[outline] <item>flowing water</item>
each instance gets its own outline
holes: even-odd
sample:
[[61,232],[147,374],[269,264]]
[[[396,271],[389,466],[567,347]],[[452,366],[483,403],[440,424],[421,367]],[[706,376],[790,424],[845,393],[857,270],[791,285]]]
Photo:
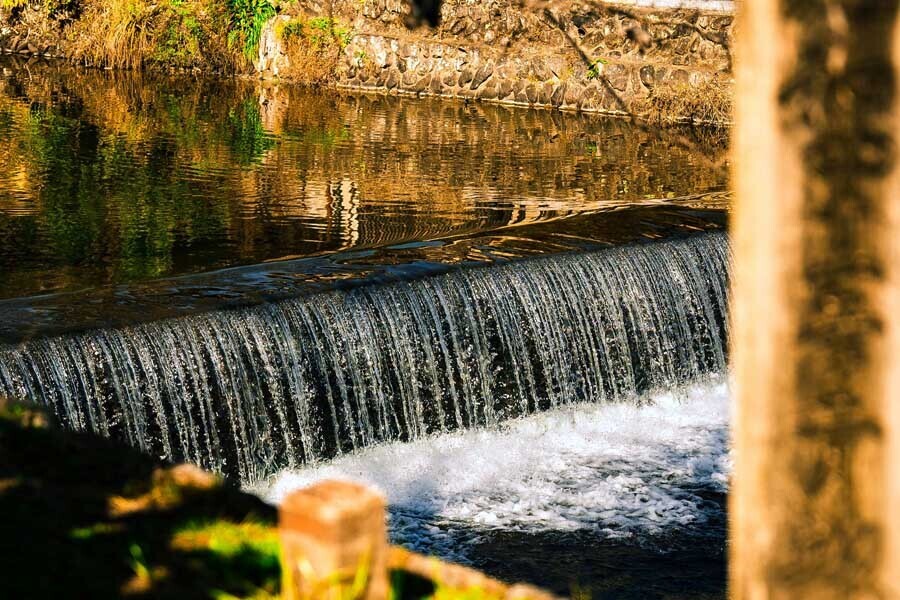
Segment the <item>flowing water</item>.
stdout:
[[[698,589],[720,595],[728,464],[726,366],[729,253],[725,175],[704,156],[679,144],[681,133],[647,132],[620,121],[475,104],[328,94],[234,82],[75,70],[62,64],[1,61],[0,70],[0,394],[50,405],[64,427],[105,435],[169,460],[186,460],[229,475],[275,501],[294,486],[334,474],[362,479],[381,487],[392,502],[392,534],[399,543],[473,563],[501,576],[533,580],[564,592],[574,580],[618,598],[625,588],[665,595],[682,588],[688,572]],[[551,551],[582,570],[574,579],[539,555]],[[712,136],[699,144],[715,156],[723,142]],[[618,589],[609,577],[628,572]],[[655,588],[641,569],[658,574]]]
[[523,260],[499,266],[466,269],[410,282],[358,287],[245,309],[153,323],[136,327],[39,340],[0,354],[0,394],[36,398],[52,406],[66,427],[118,437],[141,449],[174,460],[188,460],[253,482],[277,470],[391,440],[409,440],[451,429],[494,425],[510,417],[582,401],[600,402],[630,400],[646,389],[674,386],[725,369],[728,245],[724,233],[707,233],[679,240]]

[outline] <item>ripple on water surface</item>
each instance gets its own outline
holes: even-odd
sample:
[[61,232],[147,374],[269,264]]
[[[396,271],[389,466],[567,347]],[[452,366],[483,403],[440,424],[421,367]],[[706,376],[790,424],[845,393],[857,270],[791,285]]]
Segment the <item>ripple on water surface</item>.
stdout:
[[25,65],[0,56],[0,219],[0,299],[146,280],[367,247],[416,242],[635,203],[724,190],[726,171],[709,167],[702,157],[679,147],[667,134],[648,134],[623,121],[488,105],[312,92],[300,89],[260,90],[255,83],[75,69],[63,63]]

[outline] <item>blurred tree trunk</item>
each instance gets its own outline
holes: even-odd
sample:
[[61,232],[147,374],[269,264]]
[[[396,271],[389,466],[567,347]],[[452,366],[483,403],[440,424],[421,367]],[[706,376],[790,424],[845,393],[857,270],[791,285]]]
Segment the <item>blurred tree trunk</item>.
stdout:
[[736,378],[735,467],[732,501],[732,594],[734,598],[900,598],[900,284],[900,176],[898,172],[900,52],[899,0],[746,0],[739,25],[734,172],[736,190],[733,364]]

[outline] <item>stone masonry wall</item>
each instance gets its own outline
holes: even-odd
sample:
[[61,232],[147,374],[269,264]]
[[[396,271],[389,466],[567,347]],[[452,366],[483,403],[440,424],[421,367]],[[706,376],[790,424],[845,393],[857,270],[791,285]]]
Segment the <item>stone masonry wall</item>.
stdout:
[[[733,34],[733,17],[729,11],[647,8],[641,3],[620,2],[604,6],[595,2],[560,3],[550,12],[525,8],[515,0],[444,0],[441,27],[409,31],[405,24],[408,9],[404,0],[335,0],[334,16],[351,26],[353,33],[335,70],[336,87],[385,93],[437,96],[615,114],[634,114],[671,120],[727,122],[732,80],[730,51]],[[272,23],[264,31],[258,66],[263,77],[278,76],[287,60]],[[309,14],[321,13],[322,7],[308,1],[299,6]]]

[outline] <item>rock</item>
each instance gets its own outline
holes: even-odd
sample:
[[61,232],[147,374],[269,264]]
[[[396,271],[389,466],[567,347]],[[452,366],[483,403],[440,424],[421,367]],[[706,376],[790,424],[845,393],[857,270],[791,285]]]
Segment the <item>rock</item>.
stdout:
[[497,97],[500,99],[505,99],[513,93],[514,89],[513,82],[509,79],[501,79],[498,85]]
[[381,68],[386,68],[389,64],[388,52],[383,44],[377,44],[373,49],[372,57],[374,64]]
[[650,88],[654,85],[655,81],[655,71],[653,65],[645,65],[640,69],[639,74],[640,80],[643,85]]
[[431,82],[431,75],[426,74],[417,81],[411,86],[412,91],[414,91],[418,93],[422,93],[428,89]]
[[438,94],[442,93],[443,87],[440,78],[435,75],[431,79],[430,85],[430,89],[433,93]]
[[558,107],[563,105],[565,100],[566,95],[567,85],[565,82],[555,85],[551,95],[550,102],[552,105]]
[[591,85],[585,89],[581,96],[579,106],[582,110],[589,111],[597,111],[603,108],[602,101],[604,96],[596,85]]
[[585,89],[580,83],[568,82],[564,93],[564,106],[579,107],[584,94]]
[[689,76],[688,72],[682,69],[676,69],[671,73],[670,78],[672,82],[677,83],[683,84],[687,84],[689,80]]
[[545,59],[545,63],[554,76],[560,79],[564,77],[568,68],[568,62],[561,56],[552,56]]
[[458,82],[460,86],[465,86],[471,82],[474,77],[474,72],[468,65],[461,71]]
[[479,89],[476,95],[479,98],[492,100],[498,98],[499,89],[499,85],[496,80],[492,80],[485,85]]
[[460,35],[466,30],[467,26],[466,20],[464,18],[460,18],[451,26],[450,30],[452,35]]
[[173,485],[179,488],[199,490],[209,490],[221,486],[221,480],[213,474],[205,471],[193,465],[187,464],[182,464],[166,469],[158,469],[153,472],[153,482],[155,486],[167,485]]
[[493,65],[490,63],[484,63],[477,71],[474,75],[471,84],[471,89],[476,89],[482,85],[493,73]]
[[626,66],[619,64],[611,64],[613,65],[608,65],[604,72],[605,77],[612,87],[618,91],[623,92],[627,89],[628,77],[628,69]]
[[537,102],[539,98],[539,94],[537,85],[533,83],[529,83],[525,89],[525,93],[528,102],[533,104]]
[[545,105],[551,105],[551,99],[554,89],[553,83],[548,81],[543,83],[540,87],[538,91],[538,103]]
[[542,59],[533,59],[531,62],[531,72],[534,74],[535,78],[541,81],[545,81],[553,77],[553,73],[548,67]]
[[415,47],[413,45],[403,42],[398,45],[397,53],[400,58],[405,59],[414,56],[415,51]]
[[392,69],[389,73],[385,81],[384,86],[389,90],[394,89],[399,86],[400,78],[398,72]]

